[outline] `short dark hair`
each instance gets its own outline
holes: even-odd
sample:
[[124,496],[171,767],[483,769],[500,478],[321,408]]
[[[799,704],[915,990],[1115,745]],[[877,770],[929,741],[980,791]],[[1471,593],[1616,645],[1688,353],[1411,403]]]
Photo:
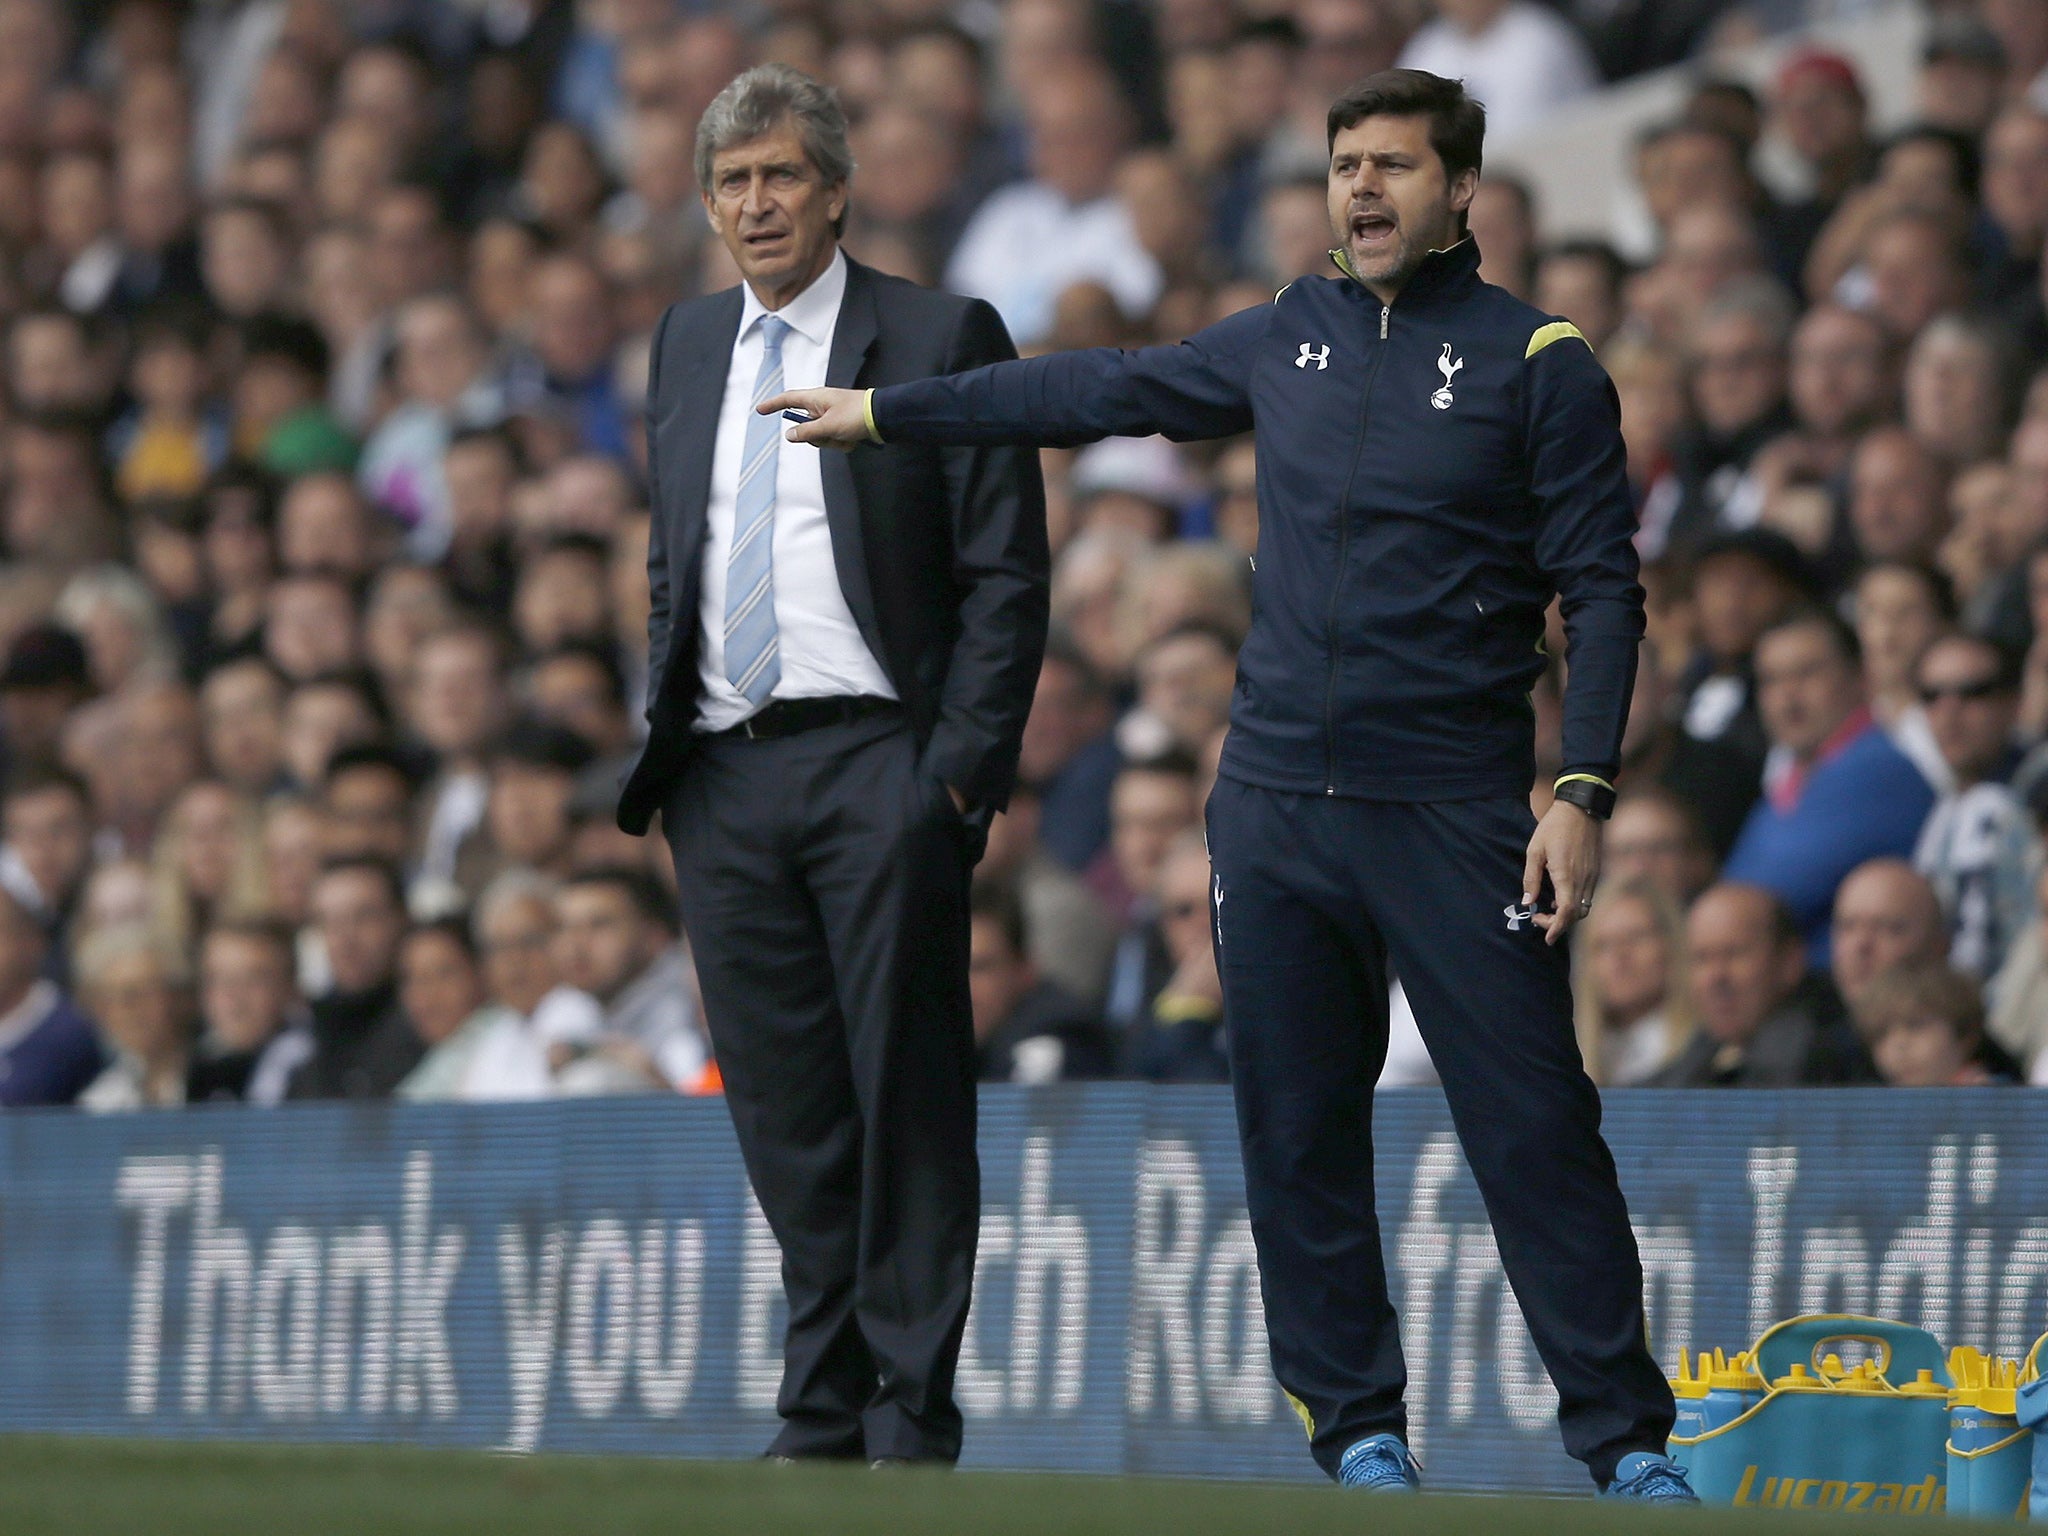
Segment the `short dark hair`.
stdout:
[[324,384],[328,376],[331,359],[330,347],[323,334],[310,322],[293,315],[267,311],[250,317],[241,324],[239,332],[245,364],[260,358],[280,361],[296,369],[309,378]]
[[245,940],[269,945],[283,958],[289,975],[294,973],[296,961],[296,940],[293,930],[280,919],[260,917],[222,919],[208,925],[201,937],[200,947],[216,938]]
[[333,753],[326,766],[323,783],[330,786],[343,774],[364,769],[385,771],[397,777],[410,795],[417,786],[417,775],[405,756],[391,746],[374,742],[365,742],[342,747]]
[[278,690],[280,701],[289,694],[292,686],[275,664],[260,652],[233,654],[211,661],[200,676],[199,683],[201,690],[217,676],[230,671],[240,671],[253,668],[261,672]]
[[196,353],[203,353],[209,343],[211,332],[210,316],[204,306],[195,300],[172,298],[157,301],[144,309],[135,321],[132,348],[134,355],[160,345],[177,346]]
[[446,621],[429,632],[419,643],[418,650],[453,639],[481,644],[489,650],[493,672],[503,674],[516,652],[515,645],[494,615],[472,608],[460,608]]
[[1335,101],[1329,109],[1327,120],[1327,147],[1333,148],[1336,134],[1374,116],[1426,117],[1430,118],[1430,144],[1443,164],[1448,180],[1466,170],[1481,171],[1486,109],[1467,94],[1461,81],[1447,79],[1422,70],[1396,68],[1374,73]]
[[1882,573],[1900,574],[1920,583],[1925,590],[1938,618],[1946,625],[1953,625],[1959,616],[1959,607],[1952,579],[1943,571],[1920,560],[1896,558],[1874,561],[1858,574],[1855,585],[1859,588],[1872,575]]
[[516,720],[501,734],[489,753],[491,767],[519,766],[549,770],[573,777],[588,765],[595,751],[581,736],[563,726],[528,718]]
[[938,41],[952,47],[971,62],[977,79],[986,77],[986,50],[980,40],[956,22],[941,18],[917,23],[895,34],[896,45],[917,41]]
[[1881,158],[1895,148],[1910,144],[1925,143],[1939,147],[1950,156],[1958,189],[1971,203],[1977,201],[1981,176],[1981,159],[1977,144],[1970,136],[1957,130],[1927,123],[1915,123],[1897,132],[1881,145],[1878,152]]
[[1826,633],[1838,655],[1851,670],[1861,670],[1862,654],[1860,641],[1854,630],[1840,615],[1825,607],[1800,605],[1766,627],[1757,638],[1755,650],[1760,651],[1766,639],[1783,631],[1817,626]]
[[1751,110],[1761,110],[1761,101],[1756,91],[1745,82],[1732,76],[1716,75],[1700,79],[1695,85],[1691,97],[1692,103],[1709,96],[1725,96],[1737,100]]
[[1563,240],[1543,248],[1537,256],[1538,267],[1552,261],[1572,260],[1589,261],[1598,266],[1611,291],[1618,292],[1630,271],[1628,262],[1605,240],[1581,237]]
[[1118,777],[1139,773],[1151,774],[1186,779],[1191,785],[1199,779],[1200,767],[1192,754],[1177,747],[1167,749],[1148,756],[1127,761],[1119,770]]
[[503,451],[511,463],[517,477],[524,478],[528,470],[527,458],[521,443],[516,434],[503,424],[460,426],[450,435],[448,451],[452,452],[455,448],[480,444],[495,446]]
[[621,707],[628,705],[624,672],[614,648],[587,640],[569,640],[535,659],[530,670],[535,671],[558,661],[575,660],[588,663],[600,672],[608,703]]
[[388,729],[392,717],[381,688],[373,674],[358,668],[322,671],[308,678],[290,684],[287,699],[311,689],[344,689],[356,695],[381,729]]
[[239,492],[250,496],[256,521],[267,531],[274,526],[279,488],[276,478],[260,467],[240,460],[230,460],[210,477],[199,492],[204,519],[210,521],[218,512],[214,498]]
[[611,550],[606,540],[597,535],[580,531],[564,531],[549,536],[534,553],[535,557],[546,557],[567,554],[587,559],[602,565],[608,565],[611,558]]
[[288,216],[276,203],[268,199],[248,194],[233,194],[215,202],[201,213],[201,223],[209,223],[231,216],[250,216],[262,224],[268,237],[280,246],[289,248],[292,243],[292,232]]
[[479,952],[468,922],[460,916],[450,915],[410,924],[401,939],[401,945],[424,936],[444,937],[454,944],[473,966],[478,960]]
[[1064,630],[1056,628],[1049,633],[1043,652],[1041,667],[1048,665],[1063,667],[1073,674],[1084,696],[1092,700],[1112,698],[1112,691],[1093,661],[1073,638]]
[[394,909],[404,915],[408,910],[403,876],[395,864],[383,858],[367,854],[336,855],[324,861],[318,878],[325,879],[336,874],[365,873],[373,877],[384,889]]
[[986,920],[995,924],[1016,958],[1022,959],[1028,956],[1028,921],[1019,892],[1012,882],[996,878],[985,878],[974,881],[970,893],[970,918]]
[[299,942],[290,925],[275,918],[225,918],[216,924],[207,924],[207,931],[200,935],[196,953],[202,959],[214,938],[237,938],[246,944],[261,944],[274,953],[285,970],[285,985],[296,991],[299,986]]
[[1298,53],[1305,45],[1306,40],[1298,23],[1289,15],[1283,13],[1241,22],[1232,35],[1227,46],[1252,45],[1272,46]]
[[563,890],[592,886],[610,887],[624,892],[635,909],[644,920],[670,930],[676,926],[677,918],[675,903],[664,885],[649,871],[624,864],[609,864],[591,867],[572,874],[563,884]]
[[88,781],[74,771],[58,766],[32,766],[17,770],[8,776],[0,792],[0,805],[53,791],[71,794],[90,813],[93,807],[93,797]]

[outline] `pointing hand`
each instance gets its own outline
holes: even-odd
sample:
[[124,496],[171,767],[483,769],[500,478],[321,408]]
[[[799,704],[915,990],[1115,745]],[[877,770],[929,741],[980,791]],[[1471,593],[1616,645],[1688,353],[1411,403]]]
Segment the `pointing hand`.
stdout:
[[832,388],[787,391],[764,402],[757,409],[761,414],[801,411],[810,419],[793,418],[785,435],[789,441],[847,450],[870,441],[866,413],[866,391]]

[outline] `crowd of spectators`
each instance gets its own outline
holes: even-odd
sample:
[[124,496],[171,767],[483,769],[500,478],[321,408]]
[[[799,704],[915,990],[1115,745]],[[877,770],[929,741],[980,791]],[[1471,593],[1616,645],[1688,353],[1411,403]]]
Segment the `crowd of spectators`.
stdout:
[[[117,1109],[219,1099],[464,1098],[718,1090],[663,844],[613,827],[618,778],[644,729],[647,527],[643,404],[648,336],[666,304],[737,280],[699,208],[690,152],[698,114],[739,68],[777,59],[832,82],[855,123],[850,253],[886,270],[988,297],[1026,350],[1171,341],[1326,265],[1323,112],[1343,87],[1398,61],[1465,77],[1508,137],[1600,83],[1799,15],[1800,5],[1530,0],[795,0],[717,8],[654,0],[0,0],[0,1103]],[[1602,1083],[1983,1082],[2048,1075],[2047,755],[2048,485],[2048,24],[2032,0],[1981,0],[1935,19],[1913,127],[1878,138],[1852,65],[1800,51],[1760,93],[1714,74],[1635,147],[1634,211],[1609,241],[1547,239],[1541,207],[1509,177],[1484,181],[1471,218],[1489,278],[1578,323],[1619,386],[1651,613],[1604,888],[1577,943],[1585,1054]],[[1013,802],[994,825],[973,901],[971,985],[985,1078],[1219,1080],[1228,1072],[1200,821],[1232,695],[1259,519],[1253,443],[1128,440],[1046,455],[1055,619]],[[1564,681],[1558,663],[1536,691],[1543,808]],[[1396,987],[1392,1082],[1427,1078]]]

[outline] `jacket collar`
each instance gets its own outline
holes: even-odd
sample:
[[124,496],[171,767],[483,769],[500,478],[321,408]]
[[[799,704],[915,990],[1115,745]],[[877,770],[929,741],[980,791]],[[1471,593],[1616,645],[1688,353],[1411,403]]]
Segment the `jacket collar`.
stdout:
[[[849,279],[849,263],[841,250],[835,248],[832,258],[820,275],[776,313],[789,326],[814,344],[822,343],[839,322]],[[769,312],[750,287],[742,283],[739,332],[743,334]]]
[[[1451,246],[1430,251],[1396,296],[1395,304],[1410,305],[1437,293],[1476,283],[1481,258],[1475,237],[1468,233]],[[1347,251],[1340,247],[1330,250],[1331,260],[1348,278],[1363,285],[1352,265]]]

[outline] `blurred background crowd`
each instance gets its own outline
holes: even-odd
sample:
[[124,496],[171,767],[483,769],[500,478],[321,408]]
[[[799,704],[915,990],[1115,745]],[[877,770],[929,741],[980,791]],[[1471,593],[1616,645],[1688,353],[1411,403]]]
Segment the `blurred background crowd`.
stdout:
[[[2047,795],[2048,639],[2048,3],[1992,0],[1930,12],[1912,124],[1880,135],[1853,62],[1801,45],[1756,88],[1715,66],[1720,48],[1812,19],[1796,0],[763,0],[735,6],[635,0],[0,0],[0,1103],[118,1109],[201,1101],[718,1091],[663,844],[613,828],[618,779],[642,724],[647,617],[643,404],[648,333],[667,304],[736,281],[699,208],[690,154],[698,114],[741,67],[779,59],[835,84],[856,125],[851,254],[889,271],[988,297],[1026,350],[1170,342],[1327,265],[1323,111],[1342,88],[1397,60],[1466,79],[1501,135],[1538,143],[1546,116],[1635,72],[1687,62],[1691,94],[1631,146],[1633,236],[1553,238],[1528,187],[1489,177],[1472,212],[1488,278],[1579,324],[1619,386],[1651,614],[1602,893],[1577,942],[1584,1051],[1603,1084],[1969,1083],[2048,1079],[2048,914],[2040,833]],[[1231,699],[1259,515],[1250,439],[1183,448],[1137,439],[1047,455],[1055,621],[1011,809],[996,822],[974,895],[972,996],[987,1079],[1226,1076],[1200,817]],[[1557,763],[1558,667],[1538,687],[1540,812]],[[1389,1083],[1429,1077],[1397,986]]]

